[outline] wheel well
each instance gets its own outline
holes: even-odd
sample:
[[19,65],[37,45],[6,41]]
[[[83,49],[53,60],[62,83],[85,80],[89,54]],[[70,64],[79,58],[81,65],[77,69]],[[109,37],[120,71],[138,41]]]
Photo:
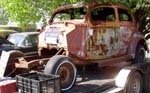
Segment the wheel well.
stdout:
[[39,50],[41,51],[41,55],[53,56],[57,54],[58,55],[59,54],[60,55],[64,53],[64,49],[63,48],[60,52],[59,50],[61,49],[53,48],[50,49],[46,48],[41,49],[43,50]]
[[[135,64],[134,66],[136,67],[132,68],[131,67],[131,71],[130,75],[133,73],[138,72],[142,77],[143,79],[143,75],[146,73],[146,69],[143,69],[143,65],[141,68],[140,65],[141,64]],[[130,67],[129,66],[129,68],[130,68]]]
[[146,51],[148,51],[148,47],[147,46],[145,40],[143,40],[143,39],[138,42],[136,49],[138,46],[139,45],[143,45]]
[[[141,70],[136,70],[133,72],[138,72],[141,76],[145,75],[144,74]],[[144,77],[142,77],[142,78],[143,78]]]
[[57,49],[54,48],[50,50],[51,49],[43,48],[41,51],[41,55],[51,55],[52,56],[56,54],[57,53]]

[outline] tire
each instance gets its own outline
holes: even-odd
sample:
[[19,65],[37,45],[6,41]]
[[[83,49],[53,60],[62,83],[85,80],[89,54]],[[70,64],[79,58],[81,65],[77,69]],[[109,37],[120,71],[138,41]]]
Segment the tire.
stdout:
[[132,77],[131,75],[126,86],[126,92],[124,93],[142,93],[143,85],[143,83],[142,78],[140,73],[136,72],[135,71],[132,75]]
[[138,45],[138,46],[135,53],[134,63],[143,63],[147,60],[146,59],[145,49],[143,45]]
[[76,68],[69,58],[62,55],[58,55],[53,57],[48,61],[48,62],[45,67],[44,72],[46,74],[50,74],[59,75],[60,77],[61,86],[61,90],[63,91],[71,89],[74,84],[76,80],[77,73]]
[[146,71],[146,73],[144,73],[143,78],[143,93],[149,93],[150,91],[150,67],[149,65]]

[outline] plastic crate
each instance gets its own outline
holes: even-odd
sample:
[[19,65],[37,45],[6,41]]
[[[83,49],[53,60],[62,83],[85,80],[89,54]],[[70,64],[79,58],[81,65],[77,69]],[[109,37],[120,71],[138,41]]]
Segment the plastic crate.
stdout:
[[18,93],[60,93],[61,91],[60,87],[60,83],[59,76],[55,75],[45,75],[44,73],[38,72],[31,72],[33,73],[29,73],[18,75],[16,75],[16,77],[17,89]]

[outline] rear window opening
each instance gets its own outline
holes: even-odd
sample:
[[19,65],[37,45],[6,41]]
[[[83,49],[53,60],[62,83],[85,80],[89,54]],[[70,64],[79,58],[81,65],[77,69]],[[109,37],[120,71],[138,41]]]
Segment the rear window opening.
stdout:
[[116,20],[115,15],[114,9],[113,8],[105,7],[100,7],[96,8],[92,11],[91,16],[92,20],[95,21],[115,21]]

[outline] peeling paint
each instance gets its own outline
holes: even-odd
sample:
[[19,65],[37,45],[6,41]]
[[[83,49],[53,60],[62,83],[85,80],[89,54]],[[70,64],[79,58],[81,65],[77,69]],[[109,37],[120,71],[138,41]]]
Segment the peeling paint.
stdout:
[[[81,3],[80,4],[68,5],[63,6],[57,9],[56,10],[52,15],[51,19],[50,20],[50,27],[56,27],[61,29],[57,29],[58,35],[59,33],[58,40],[56,46],[60,48],[61,47],[65,48],[66,51],[68,51],[68,56],[69,56],[85,60],[87,61],[92,60],[99,60],[99,61],[96,62],[100,62],[100,60],[110,59],[111,58],[116,58],[118,57],[119,58],[114,61],[118,61],[120,56],[121,58],[122,59],[127,58],[125,59],[131,58],[127,55],[131,55],[131,56],[135,53],[134,50],[136,47],[136,45],[132,44],[134,35],[136,35],[133,33],[137,32],[135,21],[135,20],[132,14],[129,14],[127,8],[124,7],[118,4],[112,4],[92,3],[87,4]],[[139,36],[136,42],[137,45],[138,40],[142,39],[142,35],[140,38]],[[75,62],[80,64],[82,64],[82,60]],[[56,21],[54,19],[59,19]],[[49,42],[49,44],[53,44],[51,43]]]

